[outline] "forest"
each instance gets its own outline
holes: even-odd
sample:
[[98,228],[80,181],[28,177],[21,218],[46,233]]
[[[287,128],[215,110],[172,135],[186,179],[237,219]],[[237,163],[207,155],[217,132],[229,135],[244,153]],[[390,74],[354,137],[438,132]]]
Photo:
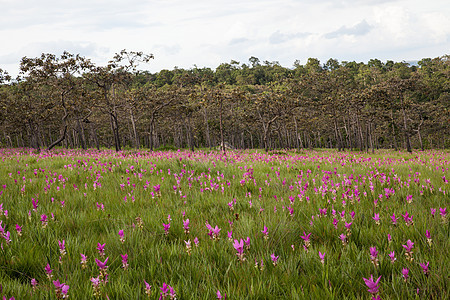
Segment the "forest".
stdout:
[[105,65],[96,65],[88,58],[66,52],[61,55],[45,54],[34,58],[24,57],[20,62],[20,75],[13,79],[6,71],[0,69],[0,147],[30,147],[38,150],[51,149],[55,147],[74,148],[112,148],[118,151],[126,149],[166,149],[187,148],[193,151],[197,148],[226,149],[263,149],[267,151],[276,149],[329,148],[371,151],[382,148],[411,150],[413,149],[450,148],[450,55],[422,59],[416,64],[370,59],[368,63],[330,59],[324,63],[310,57],[304,65],[297,60],[291,68],[282,67],[278,62],[262,61],[252,56],[246,64],[235,61],[220,64],[216,69],[201,68],[162,70],[154,74],[144,70],[153,59],[152,54],[122,50]]

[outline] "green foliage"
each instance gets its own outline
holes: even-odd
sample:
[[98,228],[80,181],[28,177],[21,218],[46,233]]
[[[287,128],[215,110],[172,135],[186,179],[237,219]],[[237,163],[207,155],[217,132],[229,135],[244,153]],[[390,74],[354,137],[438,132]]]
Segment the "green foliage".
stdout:
[[[44,269],[48,262],[53,270],[53,278],[70,285],[69,294],[72,299],[94,299],[90,279],[100,274],[94,258],[102,260],[96,248],[98,243],[106,244],[108,282],[101,290],[101,298],[145,299],[144,279],[152,285],[152,299],[157,299],[163,282],[172,286],[180,299],[215,299],[217,290],[231,298],[242,299],[318,298],[365,299],[369,294],[362,278],[381,276],[380,295],[383,299],[413,298],[417,297],[431,299],[444,299],[450,296],[447,277],[449,262],[449,220],[440,217],[439,208],[447,207],[449,202],[448,178],[449,152],[384,152],[373,155],[363,155],[355,152],[305,151],[299,153],[280,151],[264,154],[260,152],[230,151],[227,156],[215,151],[163,151],[154,152],[132,151],[117,153],[110,151],[84,151],[59,149],[52,152],[32,153],[28,150],[4,150],[0,152],[0,173],[2,213],[0,218],[2,227],[11,234],[11,243],[2,237],[0,277],[3,288],[2,295],[19,299],[55,299],[54,285],[46,277]],[[239,261],[232,243],[226,236],[231,229],[235,240],[250,237],[250,248],[244,250],[246,261]],[[413,262],[406,260],[404,246],[407,240],[414,241]],[[204,223],[221,228],[219,240],[212,240]],[[370,262],[369,247],[378,249],[379,267]],[[67,254],[63,255],[61,263],[58,241],[65,240]],[[418,263],[430,262],[430,274],[426,277]],[[128,254],[129,269],[123,270],[120,254]],[[308,251],[303,250],[305,233],[312,233]],[[413,216],[413,224],[407,225],[401,216],[407,212]],[[402,268],[409,268],[409,278],[405,283],[401,275]],[[80,263],[80,252],[88,257],[86,269]],[[344,246],[338,236],[343,233],[348,235],[348,243]],[[189,234],[185,233],[182,222],[190,219]],[[185,243],[189,239],[192,243],[191,255],[187,254]],[[48,215],[48,225],[43,229],[41,214]],[[392,225],[390,218],[393,213],[399,218],[397,226]],[[373,219],[375,212],[380,214],[381,222],[378,226]],[[39,282],[34,291],[29,283],[33,277]],[[391,263],[388,254],[395,250],[396,263]],[[425,235],[426,230],[430,230],[432,241],[430,246]],[[326,253],[324,264],[320,262],[318,251]],[[279,256],[278,264],[273,266],[271,254]],[[344,226],[344,222],[352,222],[350,235]],[[23,227],[21,236],[15,231],[15,223]],[[172,224],[166,236],[162,223]],[[124,243],[119,240],[118,230],[124,230]],[[263,238],[263,226],[268,227],[268,239]],[[39,199],[37,208],[33,210],[32,199]],[[321,216],[318,211],[327,208],[327,216]],[[195,236],[200,240],[197,248],[193,243]],[[160,196],[153,188],[160,184]],[[339,221],[336,228],[332,225],[335,217]],[[438,209],[433,217],[430,208]],[[392,242],[388,242],[387,234],[392,235]],[[408,195],[412,195],[412,202],[406,201]]]

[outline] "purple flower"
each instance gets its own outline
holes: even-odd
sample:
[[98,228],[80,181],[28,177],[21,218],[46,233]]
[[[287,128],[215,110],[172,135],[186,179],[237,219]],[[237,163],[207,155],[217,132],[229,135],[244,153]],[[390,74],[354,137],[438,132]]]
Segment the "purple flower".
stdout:
[[103,263],[102,261],[101,261],[97,259],[95,259],[95,261],[99,269],[99,270],[103,270],[107,269],[107,265],[106,265],[109,258],[108,256]]
[[46,227],[48,223],[47,218],[48,218],[47,215],[43,214],[41,216],[41,220],[40,218],[42,225],[43,229],[44,228]]
[[55,285],[56,297],[59,298],[65,298],[67,297],[67,293],[69,288],[69,286],[63,283],[60,283],[59,280],[55,280],[57,281],[53,281],[54,287]]
[[264,239],[268,239],[268,228],[264,225],[263,231],[261,231],[264,235]]
[[167,224],[163,223],[163,224],[165,235],[168,235],[169,233],[170,226],[170,222]]
[[378,250],[377,252],[376,247],[370,247],[370,255],[372,259],[373,259],[377,258]]
[[411,203],[412,201],[413,196],[411,195],[407,195],[406,198],[407,203]]
[[119,230],[118,234],[120,238],[120,240],[123,244],[125,240],[124,237],[124,231],[123,230]]
[[212,231],[213,240],[214,239],[219,239],[219,234],[221,230],[216,224],[215,228],[212,228],[211,232]]
[[127,269],[129,265],[128,264],[128,254],[124,254],[122,255],[121,253],[122,261],[122,265],[123,269],[127,270],[125,269]]
[[380,217],[378,213],[375,213],[373,219],[375,222],[375,223],[379,225],[380,223]]
[[80,252],[81,260],[80,264],[81,264],[83,269],[87,267],[87,256],[81,253]]
[[405,255],[407,260],[409,261],[413,261],[412,253],[412,249],[414,245],[414,243],[410,240],[408,240],[406,244],[407,245],[402,245],[406,250],[406,251]]
[[341,240],[343,245],[345,246],[347,243],[347,236],[344,234],[340,234],[339,237]]
[[407,226],[408,226],[413,224],[413,215],[410,216],[408,212],[407,213],[407,210],[405,214],[402,214],[402,215]]
[[99,276],[97,277],[93,277],[89,280],[93,283],[92,284],[95,288],[98,287],[99,283],[100,285],[100,280]]
[[376,247],[370,247],[370,255],[371,261],[374,265],[376,268],[378,265],[378,258],[377,260],[378,250],[377,252]]
[[168,285],[164,282],[162,287],[160,287],[161,293],[160,298],[165,298],[167,295],[169,291],[169,285]]
[[235,240],[234,241],[233,246],[237,252],[236,254],[238,257],[239,261],[241,261],[241,262],[245,260],[243,250],[244,244],[244,240],[242,239],[239,240],[241,241]]
[[425,275],[428,276],[429,272],[429,262],[425,263],[427,264],[423,263],[419,263],[419,264],[422,268]]
[[375,282],[373,279],[373,274],[372,276],[371,274],[370,279],[363,278],[364,281],[368,288],[368,292],[372,294],[377,294],[378,292],[379,287],[378,284],[381,278],[381,275]]
[[17,223],[15,227],[18,235],[19,236],[23,235],[22,234],[22,226],[19,226]]
[[403,247],[404,248],[405,248],[407,252],[412,252],[412,247],[413,249],[414,244],[411,240],[407,240],[406,245],[402,245]]
[[344,222],[344,225],[347,230],[350,231],[352,223],[351,221],[350,223]]
[[184,220],[183,221],[183,226],[185,233],[185,234],[189,234],[189,226],[190,220],[188,219]]
[[270,255],[272,256],[270,256],[272,260],[274,266],[276,266],[278,261],[279,256],[275,256],[274,252],[273,254]]
[[145,292],[149,297],[151,293],[151,288],[152,286],[144,280],[145,286]]
[[32,198],[33,211],[36,211],[38,207],[38,204],[39,200],[37,199]]
[[430,230],[426,230],[426,231],[425,235],[427,239],[431,239],[431,235],[429,231]]
[[439,208],[440,212],[440,215],[443,217],[445,217],[447,213],[446,208],[447,207],[443,208]]
[[66,254],[65,247],[65,240],[62,241],[62,242],[58,240],[58,241],[60,252],[61,255],[65,255]]
[[432,217],[434,217],[436,212],[436,209],[434,208],[430,208],[431,213]]
[[394,212],[393,215],[391,217],[392,223],[393,225],[397,225],[397,223],[398,217],[397,219]]
[[171,286],[169,286],[169,295],[170,299],[174,299],[176,298],[176,294],[174,288]]
[[409,269],[405,268],[403,268],[402,271],[402,275],[405,281],[407,281],[407,280],[409,276],[408,273],[409,275]]
[[325,208],[321,209],[319,209],[319,212],[320,216],[326,216],[327,214],[327,209]]
[[323,253],[323,255],[319,250],[319,257],[321,261],[322,264],[324,264],[325,254],[327,253]]
[[4,233],[4,236],[3,236],[7,243],[8,245],[11,241],[10,237],[10,233],[8,230],[5,235]]
[[305,244],[306,242],[310,242],[310,239],[311,233],[307,234],[304,232],[303,231],[303,236],[299,236],[304,240]]
[[38,283],[36,279],[34,278],[31,279],[31,284],[34,290],[36,287],[37,287]]
[[53,276],[51,274],[53,270],[51,268],[49,264],[47,264],[45,268],[45,271],[48,277],[49,277]]
[[216,295],[217,295],[217,299],[226,299],[226,294],[223,295],[223,297],[218,289]]
[[246,237],[248,238],[244,240],[246,247],[247,250],[250,249],[250,237]]
[[104,257],[105,253],[104,252],[106,244],[107,243],[103,244],[98,243],[97,248],[98,251],[100,256]]
[[337,227],[338,223],[338,221],[335,217],[333,220],[333,225],[335,229],[339,228]]
[[396,260],[395,255],[395,251],[393,251],[387,255],[390,257],[391,261],[391,263],[394,263]]
[[392,240],[392,238],[390,234],[388,233],[387,237],[388,239],[389,244]]

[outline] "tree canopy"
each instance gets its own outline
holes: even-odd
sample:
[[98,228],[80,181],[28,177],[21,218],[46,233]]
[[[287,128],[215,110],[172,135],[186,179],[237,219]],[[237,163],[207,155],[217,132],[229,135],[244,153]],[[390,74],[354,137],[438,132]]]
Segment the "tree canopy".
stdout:
[[0,146],[5,147],[29,147],[41,149],[59,146],[72,148],[113,147],[118,151],[124,148],[177,148],[220,147],[224,152],[226,147],[275,149],[320,147],[325,148],[372,150],[379,148],[403,148],[409,151],[413,148],[449,147],[450,65],[450,56],[422,59],[417,65],[372,59],[365,63],[332,59],[322,63],[316,58],[309,58],[303,66],[298,60],[292,68],[283,67],[277,62],[261,61],[256,57],[250,57],[246,64],[235,61],[220,64],[216,69],[202,68],[164,70],[154,73],[138,70],[139,63],[149,63],[153,55],[123,50],[114,56],[106,66],[98,66],[83,57],[65,52],[60,56],[45,54],[35,58],[24,57],[20,64],[21,73],[15,80],[0,68]]

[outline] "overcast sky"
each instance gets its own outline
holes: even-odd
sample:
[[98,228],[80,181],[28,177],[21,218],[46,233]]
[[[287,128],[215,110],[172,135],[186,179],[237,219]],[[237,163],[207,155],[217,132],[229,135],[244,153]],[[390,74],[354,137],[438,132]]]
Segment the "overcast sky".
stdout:
[[36,57],[44,52],[60,55],[64,50],[90,58],[98,64],[104,64],[117,52],[124,49],[154,54],[155,58],[144,68],[153,72],[163,69],[202,67],[216,68],[220,63],[236,60],[242,63],[248,63],[248,58],[254,56],[263,61],[277,61],[289,68],[298,58],[303,65],[309,57],[319,58],[323,64],[330,58],[341,60],[367,62],[371,57],[383,60],[406,61],[450,54],[450,0],[238,0],[119,0],[58,0],[0,0],[0,67],[17,76],[20,60],[23,56]]

